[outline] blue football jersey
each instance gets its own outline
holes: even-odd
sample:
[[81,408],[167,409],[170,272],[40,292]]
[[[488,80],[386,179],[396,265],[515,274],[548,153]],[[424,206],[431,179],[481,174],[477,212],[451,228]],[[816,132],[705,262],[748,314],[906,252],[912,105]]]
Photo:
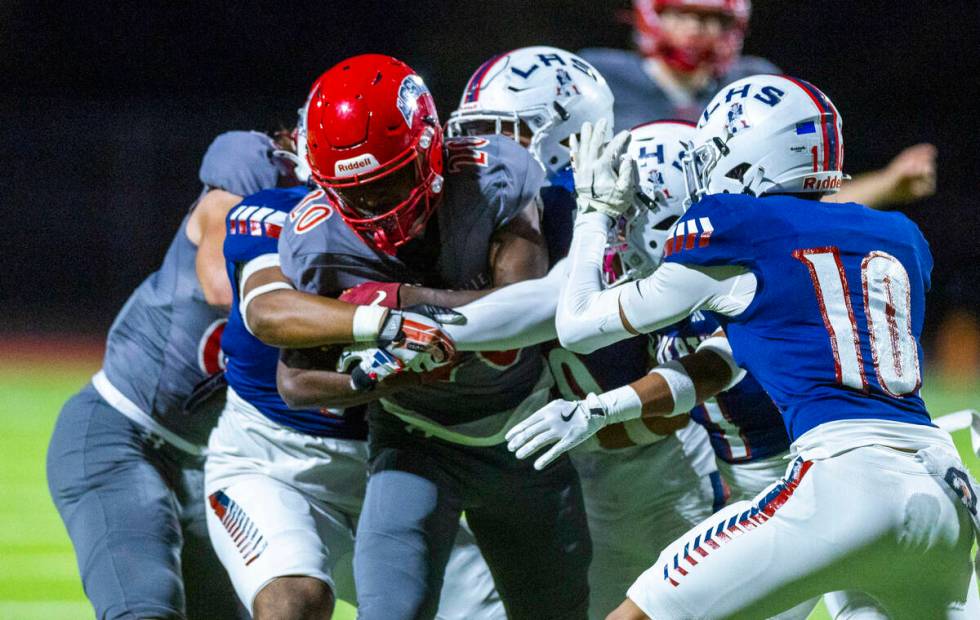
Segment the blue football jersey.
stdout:
[[932,263],[928,245],[918,228],[901,213],[875,211],[857,204],[824,203],[785,196],[714,195],[703,198],[680,219],[665,247],[666,261],[693,266],[739,265],[755,274],[758,284],[753,301],[736,317],[719,316],[739,364],[755,376],[781,410],[786,428],[792,440],[824,422],[849,419],[877,419],[930,426],[930,417],[919,394],[922,354],[919,342]]
[[227,357],[225,374],[228,384],[241,397],[274,422],[311,435],[356,439],[366,439],[367,428],[362,408],[355,408],[343,415],[336,415],[324,410],[291,410],[279,395],[276,382],[276,372],[280,349],[262,343],[246,329],[239,308],[240,295],[238,277],[242,268],[252,259],[269,254],[278,255],[278,240],[289,212],[307,196],[308,190],[302,186],[286,189],[264,190],[247,197],[227,215],[224,251],[228,272],[234,295],[228,322],[222,337],[222,347]]
[[[707,430],[714,452],[718,458],[729,463],[743,463],[771,457],[786,452],[790,443],[779,411],[763,388],[750,372],[739,383],[692,410],[690,416]],[[712,315],[698,311],[681,322],[651,334],[651,356],[660,364],[694,352],[701,341],[711,336],[720,326]]]

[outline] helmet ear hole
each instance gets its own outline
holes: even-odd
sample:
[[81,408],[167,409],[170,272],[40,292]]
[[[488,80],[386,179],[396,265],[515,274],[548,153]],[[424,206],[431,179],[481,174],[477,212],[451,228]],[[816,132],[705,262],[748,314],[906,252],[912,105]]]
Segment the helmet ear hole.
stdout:
[[656,230],[667,231],[680,217],[676,215],[672,215],[662,220],[652,227]]
[[726,177],[737,181],[742,182],[745,174],[751,167],[751,164],[744,162],[729,170],[726,174]]

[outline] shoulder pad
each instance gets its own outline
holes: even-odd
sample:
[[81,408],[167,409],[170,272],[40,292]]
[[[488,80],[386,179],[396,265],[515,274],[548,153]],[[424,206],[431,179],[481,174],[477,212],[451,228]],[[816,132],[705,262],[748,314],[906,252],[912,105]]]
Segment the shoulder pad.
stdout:
[[273,145],[269,137],[259,132],[247,131],[231,131],[219,135],[211,144],[203,157],[199,173],[200,182],[209,187],[221,189],[240,196],[247,196],[276,186],[279,175],[278,169],[271,156]]
[[672,227],[664,248],[664,261],[705,266],[750,263],[752,256],[752,233],[760,226],[758,208],[759,199],[746,195],[707,195],[693,206]]
[[545,173],[543,168],[525,148],[509,137],[497,135],[480,136],[450,139],[446,141],[447,157],[447,175],[455,176],[459,180],[451,181],[459,191],[469,184],[472,189],[462,193],[477,192],[476,196],[460,195],[458,199],[465,203],[457,206],[472,214],[467,217],[480,217],[479,213],[472,213],[473,204],[482,204],[484,208],[491,209],[495,227],[505,225],[536,197],[539,190],[545,183]]

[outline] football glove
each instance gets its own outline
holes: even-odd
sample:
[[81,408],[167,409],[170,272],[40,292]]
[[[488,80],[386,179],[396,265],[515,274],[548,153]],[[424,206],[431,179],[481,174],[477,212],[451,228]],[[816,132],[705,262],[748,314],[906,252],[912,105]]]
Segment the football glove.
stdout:
[[637,191],[638,177],[636,162],[626,154],[630,138],[629,131],[622,131],[604,146],[607,125],[605,119],[600,119],[594,128],[590,122],[584,122],[578,137],[573,134],[570,138],[570,146],[579,214],[597,211],[615,219],[624,214],[633,204],[632,198]]
[[[465,316],[451,309],[425,304],[412,306],[404,310],[390,310],[380,330],[376,347],[361,350],[360,362],[351,372],[351,387],[359,391],[372,389],[386,377],[406,371],[419,372],[429,372],[452,362],[456,353],[453,341],[441,328],[442,324],[465,324]],[[357,355],[357,349],[350,349],[350,356]]]
[[579,445],[609,423],[604,406],[595,394],[589,393],[584,401],[554,400],[512,428],[506,435],[507,447],[519,459],[524,459],[550,444],[555,444],[534,462],[535,469],[542,470],[564,453]]

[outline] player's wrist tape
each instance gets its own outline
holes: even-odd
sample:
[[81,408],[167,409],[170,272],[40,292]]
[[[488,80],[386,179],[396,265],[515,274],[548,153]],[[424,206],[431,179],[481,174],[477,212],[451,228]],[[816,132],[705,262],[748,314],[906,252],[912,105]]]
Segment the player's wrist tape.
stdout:
[[642,413],[642,403],[638,394],[633,388],[628,385],[601,394],[597,396],[591,393],[586,397],[586,404],[590,410],[597,406],[604,410],[606,418],[605,425],[621,422],[640,417]]
[[240,306],[240,312],[244,325],[250,334],[255,335],[250,327],[247,314],[248,308],[252,301],[259,296],[278,290],[293,290],[294,287],[289,283],[281,281],[275,281],[254,288],[247,293],[242,300]]
[[354,313],[352,321],[352,333],[354,342],[373,342],[377,341],[383,325],[388,317],[389,309],[379,306],[362,306],[357,307]]
[[650,373],[660,375],[666,382],[674,403],[673,409],[666,415],[674,415],[689,412],[697,404],[696,389],[693,381],[682,364],[677,360],[671,360],[654,368]]
[[696,350],[698,352],[704,350],[711,351],[723,359],[728,366],[731,372],[731,379],[721,391],[728,390],[741,381],[747,373],[738,365],[733,356],[733,352],[730,343],[726,337],[722,336],[713,336],[706,339],[700,343]]

